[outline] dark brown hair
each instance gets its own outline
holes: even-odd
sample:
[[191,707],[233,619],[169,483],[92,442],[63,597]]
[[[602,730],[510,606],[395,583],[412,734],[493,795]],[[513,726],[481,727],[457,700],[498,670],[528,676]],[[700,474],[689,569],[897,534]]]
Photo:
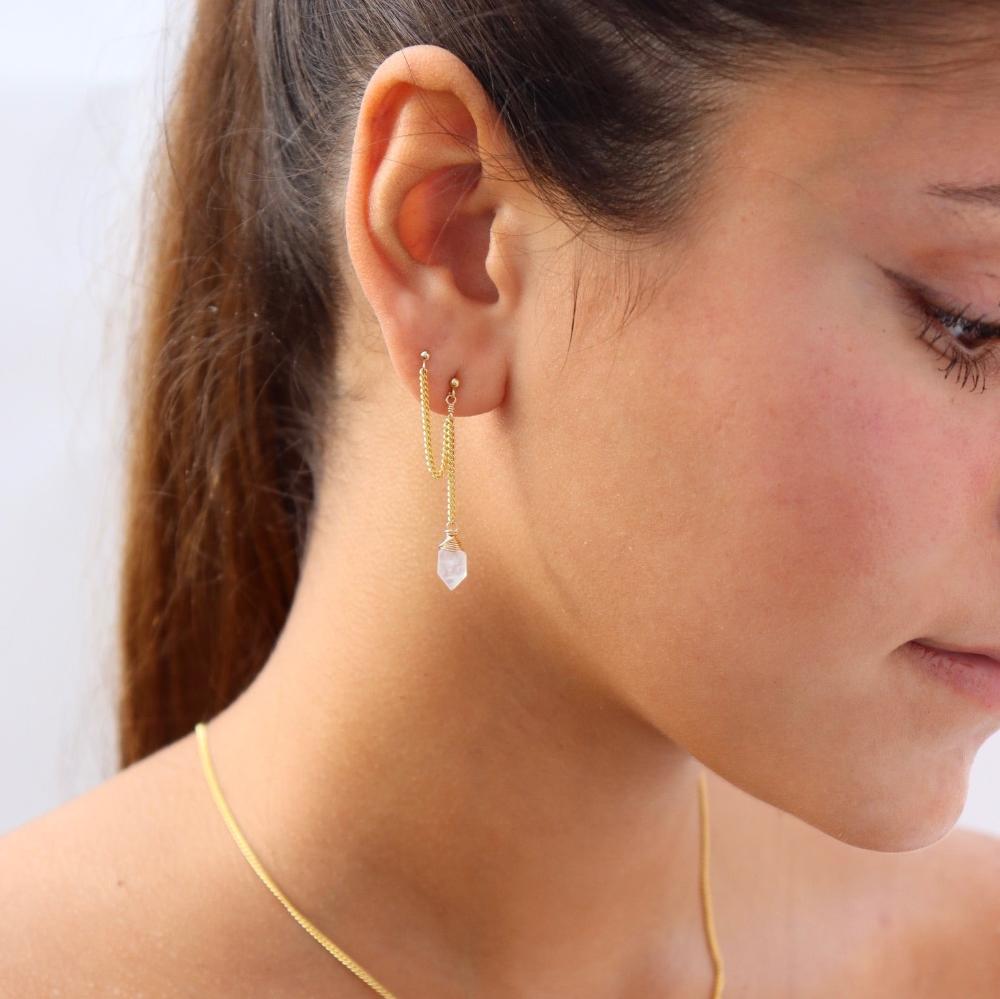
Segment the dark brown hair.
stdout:
[[341,190],[360,99],[370,74],[388,54],[412,43],[434,43],[464,60],[494,102],[521,158],[523,173],[562,219],[627,235],[666,230],[691,218],[713,143],[735,87],[797,58],[849,57],[875,69],[910,51],[943,52],[955,63],[957,13],[981,14],[980,27],[992,23],[991,4],[912,0],[453,0],[200,0],[166,119],[161,154],[150,172],[147,289],[130,380],[127,520],[121,579],[120,624],[119,763],[124,767],[176,739],[232,701],[262,667],[287,617],[308,535],[315,483],[320,482],[325,428],[330,427],[342,277],[331,264],[343,223],[336,195]]

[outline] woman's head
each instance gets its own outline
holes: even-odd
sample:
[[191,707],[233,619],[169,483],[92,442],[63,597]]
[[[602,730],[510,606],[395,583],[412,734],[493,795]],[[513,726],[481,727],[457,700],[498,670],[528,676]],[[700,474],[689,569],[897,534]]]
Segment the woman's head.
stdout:
[[[432,408],[442,413],[448,380],[457,374],[458,521],[470,560],[469,580],[445,602],[501,596],[533,644],[562,651],[548,664],[592,681],[735,784],[847,841],[884,850],[918,847],[947,832],[961,806],[968,763],[997,720],[927,683],[896,650],[915,637],[962,645],[1000,642],[1000,473],[993,442],[1000,419],[1000,390],[962,364],[941,375],[944,326],[930,329],[908,280],[927,286],[940,304],[1000,320],[1000,211],[939,187],[1000,182],[1000,70],[988,57],[992,19],[984,5],[885,3],[593,3],[348,5],[260,2],[200,10],[169,143],[171,191],[158,258],[134,476],[123,624],[129,685],[123,710],[123,761],[146,754],[234,695],[264,660],[286,613],[313,526],[336,518],[346,476],[378,483],[378,508],[422,525],[444,502],[424,481],[416,400],[420,350],[430,350]],[[198,660],[203,687],[177,670]],[[429,561],[414,577],[440,587]]]

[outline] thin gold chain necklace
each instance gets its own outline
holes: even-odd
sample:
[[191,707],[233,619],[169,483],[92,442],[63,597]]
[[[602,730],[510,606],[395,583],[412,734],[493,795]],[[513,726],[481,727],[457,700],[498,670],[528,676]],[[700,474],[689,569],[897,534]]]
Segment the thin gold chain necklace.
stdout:
[[[294,906],[264,869],[239,827],[223,795],[212,764],[207,743],[207,727],[204,722],[198,722],[195,727],[202,768],[219,811],[243,855],[258,876],[296,921],[325,949],[373,990],[385,999],[396,999],[395,995],[352,959],[315,926]],[[699,798],[701,870],[700,880],[704,921],[708,944],[715,968],[715,977],[712,999],[721,999],[724,982],[724,970],[722,956],[718,945],[712,909],[709,876],[709,830],[708,797],[705,770],[699,773]]]

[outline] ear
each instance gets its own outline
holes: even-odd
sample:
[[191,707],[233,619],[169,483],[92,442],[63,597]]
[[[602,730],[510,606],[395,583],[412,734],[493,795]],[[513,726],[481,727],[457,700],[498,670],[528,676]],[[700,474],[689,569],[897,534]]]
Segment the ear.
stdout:
[[418,372],[426,349],[431,409],[444,414],[452,377],[459,377],[455,415],[475,415],[495,408],[505,399],[514,316],[524,283],[512,262],[528,257],[509,253],[524,195],[522,186],[489,168],[515,154],[491,100],[469,68],[452,52],[435,45],[415,45],[395,51],[373,73],[361,101],[345,194],[345,227],[349,254],[361,286],[379,322],[394,370],[415,397],[419,397]]

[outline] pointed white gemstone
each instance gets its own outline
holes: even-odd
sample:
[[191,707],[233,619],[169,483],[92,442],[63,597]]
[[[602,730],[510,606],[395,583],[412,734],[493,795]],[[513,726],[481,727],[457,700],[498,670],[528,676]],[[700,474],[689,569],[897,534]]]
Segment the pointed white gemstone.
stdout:
[[467,559],[465,551],[440,548],[438,550],[437,572],[442,581],[452,590],[467,576]]

